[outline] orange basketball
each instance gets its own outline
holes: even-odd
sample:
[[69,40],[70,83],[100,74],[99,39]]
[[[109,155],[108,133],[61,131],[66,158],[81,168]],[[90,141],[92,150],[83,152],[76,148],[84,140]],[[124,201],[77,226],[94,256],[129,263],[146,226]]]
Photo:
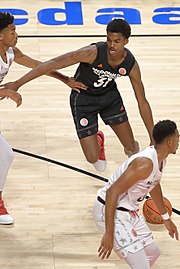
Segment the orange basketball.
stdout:
[[[153,198],[149,198],[144,202],[143,207],[143,214],[147,222],[154,224],[162,224],[163,222],[163,220],[157,208],[152,199]],[[168,212],[171,217],[172,214],[172,206],[170,202],[167,198],[164,197],[164,201]]]

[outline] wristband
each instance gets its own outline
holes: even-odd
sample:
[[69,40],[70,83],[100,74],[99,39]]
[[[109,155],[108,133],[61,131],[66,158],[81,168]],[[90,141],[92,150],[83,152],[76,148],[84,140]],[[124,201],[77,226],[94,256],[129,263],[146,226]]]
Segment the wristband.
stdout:
[[169,220],[170,218],[169,214],[168,213],[164,213],[166,214],[161,215],[162,219],[165,220]]

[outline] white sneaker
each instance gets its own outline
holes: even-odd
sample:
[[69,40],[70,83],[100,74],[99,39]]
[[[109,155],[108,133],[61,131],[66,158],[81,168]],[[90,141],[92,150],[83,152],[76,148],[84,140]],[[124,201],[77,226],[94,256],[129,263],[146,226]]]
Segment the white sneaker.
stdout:
[[101,147],[100,150],[99,160],[95,163],[93,165],[98,172],[102,172],[105,171],[107,164],[106,155],[105,157],[104,141],[105,140],[104,135],[102,131],[98,131],[97,134],[98,143],[99,143]]
[[107,165],[107,161],[105,160],[98,160],[97,162],[93,164],[94,168],[99,172],[101,172],[105,171]]
[[0,224],[3,225],[9,225],[14,223],[14,219],[8,214],[7,210],[4,205],[4,201],[2,200],[0,200]]

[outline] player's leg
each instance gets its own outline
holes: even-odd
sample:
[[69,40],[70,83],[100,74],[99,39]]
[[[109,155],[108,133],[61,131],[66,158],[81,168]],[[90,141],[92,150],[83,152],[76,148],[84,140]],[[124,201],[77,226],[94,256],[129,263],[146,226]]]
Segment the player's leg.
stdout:
[[14,222],[13,218],[9,215],[4,205],[4,202],[2,198],[2,193],[5,182],[7,175],[9,169],[13,160],[13,152],[11,148],[4,138],[0,135],[0,224],[11,224]]
[[116,214],[114,232],[114,250],[117,255],[122,259],[126,259],[124,260],[129,264],[131,268],[136,269],[149,269],[150,265],[147,258],[141,238],[139,238],[136,232],[135,226],[134,224],[139,221],[139,217],[137,214],[133,214],[130,212],[126,212],[118,210],[116,210]]
[[[115,253],[119,256],[120,259],[125,259],[125,261],[129,264],[132,269],[148,269],[150,268],[150,264],[148,260],[147,256],[142,243],[135,232],[133,223],[134,221],[138,221],[138,216],[135,215],[133,220],[130,213],[117,210],[116,213],[115,217],[114,240],[114,249]],[[101,232],[105,232],[105,205],[96,200],[94,204],[93,211],[93,217],[97,226]]]
[[80,139],[80,143],[85,156],[87,161],[93,165],[97,171],[101,172],[105,170],[107,162],[106,160],[104,148],[104,136],[102,132],[100,131],[99,130],[96,134],[83,138]]
[[145,246],[144,250],[146,254],[148,260],[150,264],[150,267],[154,266],[153,265],[160,255],[160,250],[156,243],[154,241],[152,244]]
[[99,106],[97,97],[91,96],[87,96],[84,94],[80,94],[76,92],[72,92],[71,97],[71,109],[77,133],[82,149],[87,161],[92,164],[93,164],[96,169],[101,172],[105,170],[107,164],[104,151],[104,136],[102,132],[98,130],[98,112]]
[[151,268],[159,256],[160,255],[160,251],[158,247],[154,241],[153,243],[147,246],[143,249],[135,253],[128,252],[127,256],[125,259],[132,269],[147,269]]
[[114,86],[114,88],[110,91],[112,92],[107,93],[106,96],[105,102],[107,103],[108,101],[108,105],[104,105],[104,109],[100,112],[101,117],[105,123],[111,127],[117,136],[124,147],[125,154],[129,156],[139,151],[139,146],[137,141],[135,141],[131,127],[129,123],[127,114],[124,106],[123,101],[118,90],[116,86]]
[[155,242],[151,231],[148,226],[144,219],[140,214],[137,222],[135,222],[134,226],[136,227],[134,228],[137,234],[137,236],[140,240],[141,241],[144,248],[145,253],[148,261],[149,261],[150,266],[151,268],[160,255],[160,251],[159,248]]
[[125,154],[129,157],[133,154],[139,151],[139,145],[137,141],[135,141],[132,131],[131,127],[128,120],[124,122],[119,124],[111,124],[110,126],[113,130],[119,139],[122,144],[123,145]]
[[82,149],[87,161],[93,164],[93,163],[97,162],[100,152],[100,145],[98,144],[97,133],[93,134],[93,135],[82,138],[80,138],[80,142]]
[[128,252],[127,257],[126,256],[125,260],[129,265],[131,269],[150,269],[150,265],[145,252],[144,249],[141,250],[135,253],[132,253]]

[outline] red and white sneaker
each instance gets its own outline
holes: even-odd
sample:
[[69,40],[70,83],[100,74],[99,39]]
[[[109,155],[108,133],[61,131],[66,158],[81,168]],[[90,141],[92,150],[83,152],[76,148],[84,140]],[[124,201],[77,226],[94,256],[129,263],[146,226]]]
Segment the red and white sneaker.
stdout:
[[3,225],[9,225],[14,223],[14,219],[8,214],[7,210],[4,205],[4,201],[2,200],[0,200],[0,224]]
[[104,143],[105,140],[104,135],[102,131],[98,131],[97,134],[98,143],[99,143],[101,147],[100,149],[99,160],[95,163],[93,164],[96,170],[100,172],[103,172],[105,170],[107,163],[105,154]]

